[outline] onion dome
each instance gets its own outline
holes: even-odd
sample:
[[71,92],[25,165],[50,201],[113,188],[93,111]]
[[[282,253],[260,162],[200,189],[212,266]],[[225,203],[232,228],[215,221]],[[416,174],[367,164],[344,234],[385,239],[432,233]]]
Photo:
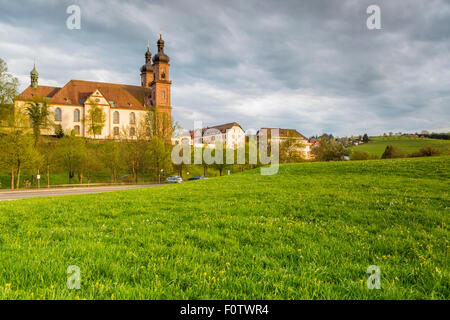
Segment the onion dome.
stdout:
[[153,69],[151,61],[152,61],[152,55],[149,48],[149,43],[147,46],[147,51],[145,54],[145,64],[140,68],[141,73],[153,73]]
[[35,64],[34,67],[32,71],[30,73],[31,76],[39,76],[39,74],[36,69]]
[[161,62],[168,63],[170,62],[170,58],[164,53],[164,44],[165,44],[161,34],[160,33],[160,38],[157,42],[158,49],[158,53],[153,57],[153,63]]

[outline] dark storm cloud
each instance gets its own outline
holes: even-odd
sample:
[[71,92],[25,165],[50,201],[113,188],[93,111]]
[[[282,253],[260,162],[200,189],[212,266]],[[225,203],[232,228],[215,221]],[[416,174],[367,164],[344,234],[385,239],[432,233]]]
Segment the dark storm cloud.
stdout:
[[[61,85],[73,78],[135,84],[139,84],[139,72],[147,39],[151,39],[152,53],[161,27],[166,41],[166,51],[171,58],[171,76],[174,82],[173,95],[174,116],[186,127],[193,127],[193,120],[202,120],[210,124],[238,121],[247,128],[270,127],[293,127],[307,135],[330,132],[340,135],[428,129],[449,128],[450,65],[449,58],[450,44],[450,3],[443,0],[422,0],[400,1],[377,0],[245,1],[81,1],[0,1],[0,56],[7,61],[11,71],[20,76],[24,88],[28,83],[28,74],[36,57],[42,83]],[[67,5],[78,4],[82,10],[82,30],[68,30],[65,26]],[[382,30],[368,30],[366,26],[366,9],[372,3],[381,7]]]

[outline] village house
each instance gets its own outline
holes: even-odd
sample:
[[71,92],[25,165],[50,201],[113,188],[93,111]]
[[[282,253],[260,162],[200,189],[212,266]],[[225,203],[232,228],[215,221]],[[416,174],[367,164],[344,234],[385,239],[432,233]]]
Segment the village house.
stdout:
[[183,133],[177,137],[172,139],[173,144],[184,143],[197,147],[208,146],[206,147],[215,148],[216,146],[216,142],[220,141],[228,148],[232,149],[236,149],[245,146],[245,132],[241,126],[236,122],[203,128],[201,133],[201,137],[196,142],[195,138],[195,134],[194,130],[187,132]]
[[[272,144],[277,142],[281,147],[284,142],[291,140],[292,148],[294,148],[293,152],[294,151],[301,153],[302,157],[306,159],[311,159],[312,157],[311,152],[311,148],[312,144],[307,140],[309,139],[294,129],[274,128],[261,128],[257,133],[258,140],[261,136],[264,129],[267,135],[268,142]],[[272,136],[270,132],[275,129],[279,131],[278,137]]]

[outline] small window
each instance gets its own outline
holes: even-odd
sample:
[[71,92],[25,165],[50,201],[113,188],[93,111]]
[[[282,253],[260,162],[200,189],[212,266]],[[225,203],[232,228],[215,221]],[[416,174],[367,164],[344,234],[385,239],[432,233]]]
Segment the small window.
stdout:
[[119,127],[114,127],[113,130],[113,134],[116,136],[120,135],[119,134]]
[[131,127],[130,130],[130,136],[135,136],[136,134],[136,129],[133,127]]
[[165,91],[162,91],[162,95],[161,93],[162,99],[165,99]]
[[75,109],[74,112],[74,122],[80,122],[80,111],[79,109]]
[[136,119],[135,114],[133,111],[131,114],[130,112],[130,124],[134,124],[136,123]]
[[56,108],[55,113],[55,121],[62,121],[62,112],[60,108]]
[[80,126],[76,125],[75,127],[74,125],[74,130],[77,135],[80,135]]
[[120,122],[120,116],[118,111],[115,111],[113,114],[113,123],[115,124],[119,124]]

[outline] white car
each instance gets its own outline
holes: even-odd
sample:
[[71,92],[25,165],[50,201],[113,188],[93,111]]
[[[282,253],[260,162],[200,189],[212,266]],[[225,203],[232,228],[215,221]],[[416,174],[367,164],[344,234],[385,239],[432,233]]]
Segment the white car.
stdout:
[[181,177],[179,176],[172,176],[167,178],[167,183],[171,184],[174,183],[182,183],[183,181]]

